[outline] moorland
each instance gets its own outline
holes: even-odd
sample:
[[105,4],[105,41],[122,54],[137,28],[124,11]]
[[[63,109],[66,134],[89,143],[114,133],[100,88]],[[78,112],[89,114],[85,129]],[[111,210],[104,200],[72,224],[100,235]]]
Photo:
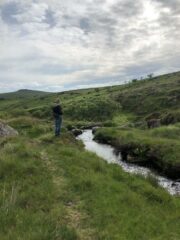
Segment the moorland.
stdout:
[[[154,77],[148,77],[142,80],[135,79],[126,84],[115,86],[51,93],[29,90],[21,90],[11,93],[0,94],[0,117],[1,121],[17,130],[19,134],[14,137],[0,137],[0,239],[4,240],[15,239],[60,239],[67,240],[82,239],[155,240],[165,239],[174,240],[180,238],[180,224],[179,220],[180,208],[180,201],[178,196],[172,196],[158,185],[155,180],[150,177],[144,178],[142,176],[126,173],[117,165],[109,164],[94,154],[85,150],[83,144],[75,138],[71,131],[73,129],[83,129],[95,126],[99,126],[95,134],[96,141],[111,144],[122,153],[124,160],[138,164],[146,165],[167,176],[174,179],[180,179],[180,72]],[[63,125],[61,137],[55,138],[53,132],[52,104],[55,98],[60,98],[63,109]]]

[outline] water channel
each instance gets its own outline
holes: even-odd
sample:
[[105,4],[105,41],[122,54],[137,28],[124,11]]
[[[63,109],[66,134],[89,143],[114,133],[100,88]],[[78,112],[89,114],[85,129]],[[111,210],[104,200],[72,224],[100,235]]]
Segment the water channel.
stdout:
[[82,134],[77,137],[77,139],[82,140],[85,146],[85,149],[95,153],[100,157],[107,161],[109,163],[114,163],[120,165],[124,171],[134,174],[140,174],[144,176],[145,177],[149,175],[149,174],[156,178],[159,185],[166,189],[171,195],[180,195],[180,182],[176,181],[174,181],[163,176],[161,176],[149,169],[145,167],[143,167],[133,164],[122,161],[121,156],[121,154],[117,154],[114,148],[109,145],[105,144],[98,143],[93,140],[93,137],[92,130],[84,130]]

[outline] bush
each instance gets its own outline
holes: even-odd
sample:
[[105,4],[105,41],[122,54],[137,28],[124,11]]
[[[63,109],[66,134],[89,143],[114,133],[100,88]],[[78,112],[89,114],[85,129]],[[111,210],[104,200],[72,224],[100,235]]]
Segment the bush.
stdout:
[[166,127],[155,128],[157,129],[152,129],[150,133],[152,134],[150,135],[157,137],[161,137],[171,139],[178,139],[180,136],[180,128],[173,125],[170,125]]
[[49,119],[50,118],[52,114],[51,115],[52,109],[51,111],[50,106],[43,106],[39,107],[36,107],[28,110],[28,111],[33,117]]
[[117,112],[118,108],[118,104],[115,103],[115,102],[108,99],[92,99],[92,101],[83,100],[83,101],[71,104],[67,106],[64,110],[65,115],[69,118],[75,120],[73,119],[79,120],[98,121],[104,121],[104,120],[112,118],[113,115]]

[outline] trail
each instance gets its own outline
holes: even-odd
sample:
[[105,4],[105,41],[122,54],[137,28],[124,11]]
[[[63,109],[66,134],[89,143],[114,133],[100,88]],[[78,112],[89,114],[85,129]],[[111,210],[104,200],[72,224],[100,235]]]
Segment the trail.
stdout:
[[[87,219],[88,216],[82,211],[81,204],[81,200],[77,198],[78,199],[72,199],[67,202],[63,203],[63,208],[64,214],[59,216],[59,222],[56,224],[66,224],[71,228],[75,229],[78,236],[78,239],[83,240],[89,240],[93,239],[94,232],[93,229],[87,228],[84,227],[83,224]],[[56,163],[57,159],[49,155],[47,151],[43,150],[41,152],[41,158],[45,163],[47,167],[51,173],[53,182],[56,190],[57,198],[57,199],[61,200],[68,189],[68,184],[62,173],[62,169],[59,168]],[[56,201],[55,206],[54,204],[54,209],[58,209],[60,204],[62,204],[60,201]]]

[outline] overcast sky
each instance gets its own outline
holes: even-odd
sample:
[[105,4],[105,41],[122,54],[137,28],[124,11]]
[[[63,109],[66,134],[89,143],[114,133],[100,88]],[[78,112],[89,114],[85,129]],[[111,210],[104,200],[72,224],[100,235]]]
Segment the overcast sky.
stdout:
[[171,72],[180,70],[180,0],[42,0],[0,0],[0,92],[12,91],[23,88],[44,90],[49,91],[58,91],[71,89],[120,84],[133,78],[145,76],[150,73],[159,74]]

